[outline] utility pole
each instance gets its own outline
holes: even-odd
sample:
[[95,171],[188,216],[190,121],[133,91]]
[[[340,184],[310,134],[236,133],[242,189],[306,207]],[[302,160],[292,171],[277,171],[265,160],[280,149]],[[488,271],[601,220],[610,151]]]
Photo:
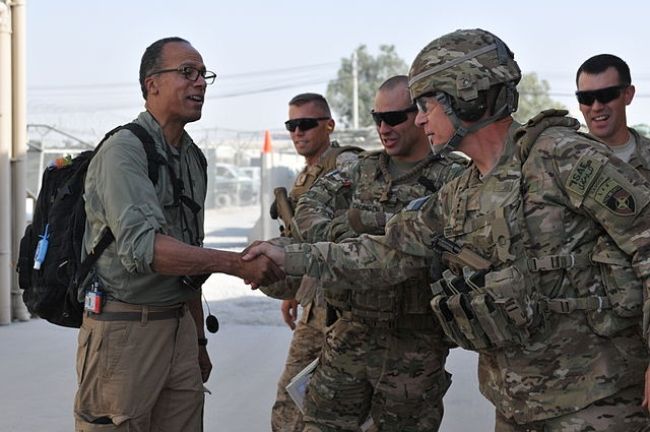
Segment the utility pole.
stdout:
[[359,126],[359,117],[358,94],[358,62],[356,50],[352,54],[352,74],[353,98],[353,128],[358,130]]

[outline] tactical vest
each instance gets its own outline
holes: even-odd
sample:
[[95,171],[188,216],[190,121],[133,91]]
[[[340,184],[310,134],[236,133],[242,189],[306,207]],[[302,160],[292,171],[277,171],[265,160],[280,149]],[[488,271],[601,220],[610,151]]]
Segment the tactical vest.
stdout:
[[[494,264],[488,272],[477,271],[466,267],[445,270],[440,279],[432,284],[433,298],[431,305],[446,334],[461,347],[472,350],[487,350],[525,344],[533,333],[542,334],[554,314],[571,313],[580,309],[586,314],[592,330],[601,335],[614,334],[638,321],[629,318],[640,316],[642,286],[633,273],[629,260],[604,234],[589,249],[593,253],[584,255],[559,255],[530,258],[527,253],[527,245],[532,244],[523,214],[522,165],[536,139],[546,128],[554,126],[572,126],[577,130],[578,122],[563,115],[567,114],[550,109],[532,119],[510,137],[506,149],[512,153],[508,163],[498,165],[484,183],[476,186],[482,193],[468,187],[472,175],[476,175],[476,171],[468,169],[458,180],[455,189],[461,193],[450,194],[447,208],[451,210],[444,232],[445,237],[467,245]],[[541,272],[564,271],[574,287],[577,298],[546,298],[535,288],[539,286]],[[598,282],[588,287],[578,281],[580,273],[584,277],[584,272],[600,272],[602,276],[595,274],[593,278]],[[489,198],[484,192],[490,191]]]
[[[458,175],[465,168],[455,156],[445,159],[430,155],[407,172],[393,179],[388,172],[388,156],[383,151],[364,154],[358,162],[359,177],[354,190],[350,207],[369,211],[395,214],[413,200],[433,193],[448,180]],[[328,303],[354,320],[363,322],[374,327],[393,328],[427,329],[438,327],[428,304],[432,295],[426,289],[429,280],[424,276],[411,278],[399,284],[379,289],[349,290],[329,289],[325,291],[325,298]]]

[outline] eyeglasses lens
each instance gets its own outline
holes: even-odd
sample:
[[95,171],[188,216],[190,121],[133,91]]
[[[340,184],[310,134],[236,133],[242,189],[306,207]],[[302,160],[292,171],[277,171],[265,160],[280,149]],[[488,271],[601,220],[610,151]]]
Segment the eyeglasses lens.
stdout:
[[404,122],[407,118],[407,113],[400,111],[395,111],[393,112],[382,112],[384,113],[377,112],[373,112],[372,115],[374,121],[377,126],[380,126],[382,121],[390,126],[395,126],[399,124]]
[[417,107],[413,105],[403,110],[394,111],[378,112],[372,111],[371,114],[375,123],[379,127],[382,121],[390,126],[396,126],[402,123],[408,119],[408,113],[417,111]]
[[290,132],[294,132],[298,127],[302,132],[315,128],[318,124],[319,119],[313,118],[301,118],[299,119],[294,119],[286,121],[285,124],[286,129]]
[[627,86],[614,86],[596,90],[582,91],[577,91],[576,94],[579,103],[581,104],[590,106],[593,105],[596,100],[603,104],[608,103],[618,98],[621,94],[621,91]]

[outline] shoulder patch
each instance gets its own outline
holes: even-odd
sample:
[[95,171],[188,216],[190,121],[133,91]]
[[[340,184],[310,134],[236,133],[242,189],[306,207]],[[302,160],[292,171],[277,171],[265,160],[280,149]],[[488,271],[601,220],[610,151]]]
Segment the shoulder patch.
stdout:
[[611,178],[606,178],[598,187],[594,195],[594,200],[615,214],[622,216],[628,216],[636,214],[636,202],[634,196],[615,180]]
[[342,171],[335,169],[324,175],[326,176],[323,177],[331,182],[339,184],[345,187],[350,187],[352,183],[350,179],[343,175]]
[[578,161],[571,171],[566,182],[566,188],[580,196],[584,196],[596,179],[602,165],[601,161],[589,155],[583,155]]
[[429,196],[426,196],[415,199],[409,202],[409,204],[405,207],[405,211],[419,211],[427,200],[430,198],[430,194]]

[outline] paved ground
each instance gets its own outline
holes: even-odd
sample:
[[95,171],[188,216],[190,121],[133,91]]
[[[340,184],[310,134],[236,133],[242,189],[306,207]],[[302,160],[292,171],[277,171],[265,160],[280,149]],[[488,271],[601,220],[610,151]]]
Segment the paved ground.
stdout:
[[[75,389],[74,356],[77,330],[60,328],[39,320],[0,327],[0,432],[70,432],[73,428],[71,409]],[[205,419],[206,431],[225,432],[260,432],[269,431],[270,408],[274,398],[276,381],[281,371],[291,333],[285,327],[264,325],[231,325],[224,322],[219,333],[210,336],[209,350],[214,364],[214,371],[208,385],[213,394],[207,398]],[[476,391],[476,358],[471,353],[455,350],[449,360],[448,369],[454,374],[452,387],[445,399],[446,413],[442,432],[489,431],[494,427],[491,407]]]
[[[207,385],[212,392],[206,399],[205,430],[217,432],[264,432],[270,430],[270,410],[276,393],[276,384],[284,363],[291,334],[279,318],[279,302],[267,298],[258,292],[253,292],[238,279],[223,275],[213,275],[206,283],[204,291],[212,312],[220,318],[221,328],[217,334],[209,336],[208,348],[214,365],[213,373]],[[68,432],[73,430],[72,405],[76,384],[74,367],[77,331],[55,326],[39,319],[0,327],[0,432]],[[453,375],[453,384],[445,399],[446,413],[441,432],[493,431],[493,409],[477,392],[476,369],[476,355],[455,349],[449,359],[447,368]],[[240,251],[247,243],[248,227],[252,226],[257,218],[256,208],[233,208],[208,211],[206,215],[206,246]]]

